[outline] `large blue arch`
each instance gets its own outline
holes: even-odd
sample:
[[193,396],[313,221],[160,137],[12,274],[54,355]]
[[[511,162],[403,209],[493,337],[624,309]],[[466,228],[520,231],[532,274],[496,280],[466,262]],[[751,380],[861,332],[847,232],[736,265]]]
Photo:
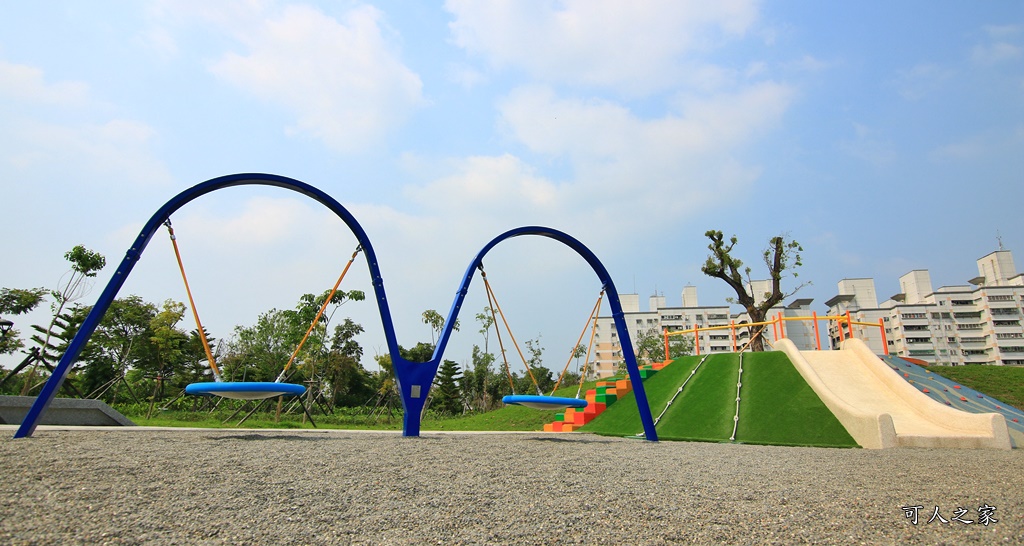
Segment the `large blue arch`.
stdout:
[[252,173],[230,175],[209,180],[185,190],[171,199],[150,218],[128,251],[70,344],[15,434],[15,438],[32,436],[39,420],[54,398],[68,373],[154,234],[173,213],[189,202],[208,193],[228,187],[247,185],[261,185],[281,187],[309,196],[327,207],[346,223],[357,239],[365,254],[387,343],[402,397],[404,413],[403,435],[418,437],[422,410],[469,285],[485,254],[502,240],[521,235],[541,235],[561,241],[581,255],[594,269],[606,289],[638,404],[647,440],[657,441],[657,437],[615,288],[606,270],[593,253],[577,240],[559,231],[541,227],[526,227],[506,232],[493,240],[481,250],[466,272],[431,361],[424,363],[413,363],[401,358],[393,322],[376,256],[368,237],[354,216],[331,196],[312,186],[294,179],[271,174]]

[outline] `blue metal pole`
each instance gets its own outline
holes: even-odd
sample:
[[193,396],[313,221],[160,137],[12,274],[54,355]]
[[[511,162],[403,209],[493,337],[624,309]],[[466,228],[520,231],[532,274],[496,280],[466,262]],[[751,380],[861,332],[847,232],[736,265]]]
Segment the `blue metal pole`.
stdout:
[[146,224],[83,323],[15,434],[15,438],[32,436],[41,417],[52,401],[73,365],[154,234],[171,214],[189,202],[205,194],[228,187],[244,185],[267,185],[285,188],[307,195],[328,207],[346,223],[362,246],[369,270],[387,343],[403,404],[403,435],[419,436],[422,410],[469,286],[486,253],[501,241],[513,237],[525,235],[545,236],[562,242],[577,252],[589,263],[604,285],[618,333],[647,439],[657,442],[657,436],[616,289],[607,271],[594,254],[578,240],[560,231],[538,226],[516,228],[496,237],[481,250],[467,269],[431,360],[425,363],[412,363],[401,357],[383,282],[374,250],[365,232],[351,213],[329,195],[314,187],[296,180],[276,175],[253,173],[224,176],[201,183],[178,194],[157,211]]
[[178,194],[161,207],[146,224],[74,337],[15,434],[15,438],[28,437],[32,435],[41,417],[52,401],[73,365],[154,234],[171,214],[189,202],[210,192],[229,187],[244,185],[266,185],[289,189],[313,198],[330,209],[344,221],[356,237],[363,249],[371,276],[389,350],[392,355],[398,355],[398,345],[382,279],[374,250],[365,232],[353,216],[339,203],[327,194],[316,188],[300,181],[276,175],[256,173],[223,176],[198,184]]
[[525,226],[508,231],[496,237],[481,249],[467,268],[450,310],[436,347],[432,361],[435,371],[449,340],[455,323],[475,273],[482,265],[484,256],[495,246],[504,240],[519,236],[532,235],[547,237],[561,242],[582,256],[592,268],[604,286],[622,348],[624,358],[635,396],[646,439],[650,441],[658,441],[657,434],[633,348],[617,291],[609,273],[594,253],[581,242],[566,233],[550,228],[538,226]]

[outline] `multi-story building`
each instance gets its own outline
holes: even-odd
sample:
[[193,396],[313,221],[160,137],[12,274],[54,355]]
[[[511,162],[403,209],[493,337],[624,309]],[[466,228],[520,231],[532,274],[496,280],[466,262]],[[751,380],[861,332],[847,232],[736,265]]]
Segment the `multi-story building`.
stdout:
[[[866,341],[875,352],[882,354],[887,346],[890,354],[919,359],[925,362],[957,365],[970,364],[1024,365],[1024,328],[1021,324],[1024,295],[1024,276],[1016,273],[1012,253],[1007,250],[998,250],[977,260],[979,276],[970,280],[967,285],[942,287],[933,291],[928,270],[914,270],[899,278],[901,292],[878,305],[873,279],[844,279],[838,283],[839,294],[826,302],[830,315],[843,315],[849,311],[853,323],[880,323],[884,328],[862,325],[854,326],[854,335]],[[829,330],[829,337],[834,344],[841,336],[833,323]]]
[[[662,336],[663,331],[676,332],[697,329],[695,342],[701,353],[730,352],[743,348],[752,335],[749,317],[744,313],[733,314],[728,305],[699,306],[696,286],[685,286],[681,295],[681,306],[669,307],[663,294],[649,297],[648,311],[640,311],[640,298],[638,294],[619,294],[630,338],[635,346],[641,337],[651,335]],[[595,338],[595,350],[587,368],[599,377],[606,377],[614,374],[623,360],[622,351],[612,317],[598,317]],[[802,348],[816,348],[815,330],[810,322],[787,322],[785,336]],[[778,306],[770,311],[771,317],[781,312],[785,317],[810,316],[811,299],[796,299],[787,307]],[[764,294],[770,291],[769,281],[752,281],[752,294]],[[770,344],[783,335],[770,325],[764,328],[763,333]],[[692,340],[694,334],[687,334]]]

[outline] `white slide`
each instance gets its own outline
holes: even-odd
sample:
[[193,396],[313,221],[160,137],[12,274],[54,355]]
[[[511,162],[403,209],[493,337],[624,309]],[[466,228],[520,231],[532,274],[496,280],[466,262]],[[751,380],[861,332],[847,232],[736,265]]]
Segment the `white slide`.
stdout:
[[968,413],[940,404],[919,391],[900,377],[859,339],[852,339],[842,342],[840,350],[814,351],[801,351],[787,338],[774,343],[775,349],[784,352],[814,391],[862,447],[872,449],[895,447],[922,447],[1012,449],[1004,415],[995,413]]

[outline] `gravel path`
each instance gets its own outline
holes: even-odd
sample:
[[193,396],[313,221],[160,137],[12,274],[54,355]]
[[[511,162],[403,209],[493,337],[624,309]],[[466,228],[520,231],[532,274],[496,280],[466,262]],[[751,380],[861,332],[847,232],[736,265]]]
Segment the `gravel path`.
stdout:
[[[1024,544],[1024,451],[909,449],[878,451],[639,441],[578,434],[426,434],[419,438],[403,438],[395,434],[340,431],[245,431],[144,429],[64,430],[40,428],[32,439],[12,440],[13,428],[0,428],[0,544],[516,544],[813,543]],[[973,524],[928,522],[937,506],[948,521],[961,506]],[[988,526],[979,523],[978,506],[996,507]],[[900,507],[922,505],[916,526]]]

